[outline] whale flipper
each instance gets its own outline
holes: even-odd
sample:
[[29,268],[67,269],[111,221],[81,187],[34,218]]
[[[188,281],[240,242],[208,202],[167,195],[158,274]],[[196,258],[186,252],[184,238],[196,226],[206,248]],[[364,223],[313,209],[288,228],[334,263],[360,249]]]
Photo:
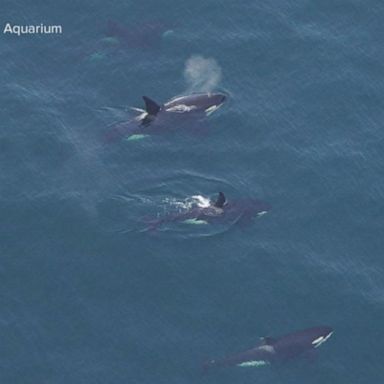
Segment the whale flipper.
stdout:
[[226,198],[223,192],[219,192],[218,198],[217,199],[215,203],[214,204],[215,207],[219,208],[223,208],[226,202]]
[[145,109],[148,114],[154,116],[160,111],[161,107],[156,102],[149,98],[145,96],[143,96],[143,99],[145,103]]

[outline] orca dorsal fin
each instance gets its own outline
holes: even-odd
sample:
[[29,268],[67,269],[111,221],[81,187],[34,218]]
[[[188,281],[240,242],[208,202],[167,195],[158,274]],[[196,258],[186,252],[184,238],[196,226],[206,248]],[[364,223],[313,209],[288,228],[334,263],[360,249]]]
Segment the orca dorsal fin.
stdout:
[[226,198],[223,192],[219,192],[218,198],[217,199],[215,203],[214,204],[215,207],[219,208],[223,208],[226,202]]
[[271,337],[263,337],[259,340],[261,340],[262,345],[272,345],[275,341],[275,339]]
[[148,114],[154,116],[160,111],[161,107],[160,105],[159,105],[154,101],[146,96],[143,96],[143,99],[145,103],[145,109]]

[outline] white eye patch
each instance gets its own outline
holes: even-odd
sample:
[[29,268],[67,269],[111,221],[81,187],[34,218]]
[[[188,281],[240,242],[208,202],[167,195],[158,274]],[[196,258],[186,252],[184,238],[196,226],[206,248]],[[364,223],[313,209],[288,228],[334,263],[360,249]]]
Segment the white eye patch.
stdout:
[[318,347],[330,338],[333,333],[332,331],[331,333],[329,333],[326,337],[322,336],[318,338],[313,341],[312,342],[312,343],[316,349]]

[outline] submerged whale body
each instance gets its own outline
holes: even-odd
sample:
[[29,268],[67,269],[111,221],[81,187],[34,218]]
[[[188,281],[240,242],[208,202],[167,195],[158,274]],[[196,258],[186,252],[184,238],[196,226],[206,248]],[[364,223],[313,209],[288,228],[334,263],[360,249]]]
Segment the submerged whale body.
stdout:
[[320,326],[294,332],[277,338],[266,337],[268,338],[262,338],[261,344],[253,348],[242,353],[221,359],[208,361],[204,365],[204,369],[219,367],[237,366],[242,367],[256,367],[278,362],[284,362],[298,357],[317,348],[331,337],[333,330],[330,326]]
[[113,129],[108,132],[106,136],[107,141],[114,141],[122,138],[140,135],[143,136],[159,133],[180,126],[183,122],[194,121],[200,117],[204,117],[212,113],[222,106],[226,99],[226,95],[219,93],[195,93],[193,94],[176,97],[163,104],[159,104],[147,96],[142,96],[145,104],[145,109],[134,108],[134,110],[139,112],[140,114],[130,121],[119,123],[114,125]]
[[162,37],[166,34],[172,32],[171,26],[157,20],[149,20],[130,27],[113,20],[108,20],[107,27],[105,33],[107,37],[115,38],[119,39],[119,43],[124,47],[129,48],[133,48],[137,47],[141,48],[146,47],[151,47],[160,43]]

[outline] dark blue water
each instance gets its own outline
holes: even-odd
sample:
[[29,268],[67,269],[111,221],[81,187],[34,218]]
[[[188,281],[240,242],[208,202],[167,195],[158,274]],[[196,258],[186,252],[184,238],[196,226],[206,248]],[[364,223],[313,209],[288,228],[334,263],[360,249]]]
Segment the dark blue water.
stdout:
[[[380,1],[257,1],[113,1],[1,2],[1,24],[62,24],[63,35],[1,36],[0,141],[0,379],[1,383],[141,383],[380,383],[384,374],[382,325],[384,318],[383,248],[384,142],[383,20],[384,6]],[[205,133],[173,132],[134,141],[122,141],[106,145],[101,138],[112,123],[131,118],[128,106],[142,107],[141,94],[162,101],[196,88],[220,89],[230,95],[228,103],[203,122]],[[319,349],[315,361],[300,361],[277,367],[219,370],[203,377],[199,368],[205,359],[234,353],[254,346],[260,336],[274,336],[324,323],[336,329],[333,337]],[[238,225],[164,228],[154,233],[142,232],[143,218],[165,214],[193,195],[212,197],[223,189],[230,200],[251,196],[270,203],[273,210],[245,228]],[[122,24],[128,31],[124,39],[105,39],[108,20]],[[197,54],[208,67],[191,69]],[[198,70],[195,79],[187,70]]]

